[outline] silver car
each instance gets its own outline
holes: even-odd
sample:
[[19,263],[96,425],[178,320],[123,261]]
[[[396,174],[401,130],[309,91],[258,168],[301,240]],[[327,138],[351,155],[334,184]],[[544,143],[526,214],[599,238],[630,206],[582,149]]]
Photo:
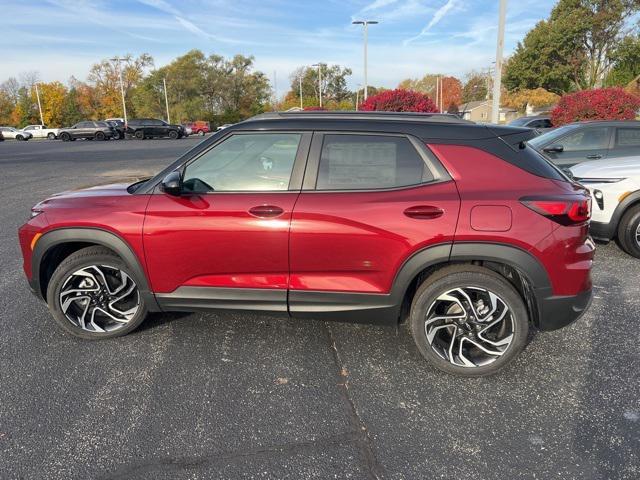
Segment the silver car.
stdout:
[[0,131],[2,132],[4,139],[13,139],[22,141],[26,141],[32,138],[33,136],[31,133],[22,131],[11,127],[0,127]]

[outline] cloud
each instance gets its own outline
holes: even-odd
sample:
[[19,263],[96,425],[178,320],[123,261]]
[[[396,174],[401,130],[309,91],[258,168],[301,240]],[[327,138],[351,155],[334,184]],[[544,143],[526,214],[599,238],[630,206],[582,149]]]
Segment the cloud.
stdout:
[[403,42],[405,46],[427,34],[429,30],[440,22],[452,9],[458,5],[458,0],[448,0],[445,4],[437,10],[432,18],[428,24],[423,28],[419,34],[406,40]]
[[361,11],[364,12],[375,10],[385,7],[392,4],[397,3],[398,0],[375,0],[375,1],[368,5],[364,7]]

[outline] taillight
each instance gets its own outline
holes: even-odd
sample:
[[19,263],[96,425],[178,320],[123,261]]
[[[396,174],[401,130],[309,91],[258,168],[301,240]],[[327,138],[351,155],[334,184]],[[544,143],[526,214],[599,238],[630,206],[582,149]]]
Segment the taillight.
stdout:
[[521,203],[532,210],[554,221],[563,225],[579,225],[588,222],[591,216],[591,199],[582,197],[577,198],[575,197],[568,198],[554,197],[549,198],[543,197],[525,197],[520,199]]

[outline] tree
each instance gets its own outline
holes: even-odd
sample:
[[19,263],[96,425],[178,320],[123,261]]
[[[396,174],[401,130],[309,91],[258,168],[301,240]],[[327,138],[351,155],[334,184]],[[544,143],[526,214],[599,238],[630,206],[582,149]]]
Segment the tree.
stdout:
[[563,96],[558,104],[551,112],[553,126],[558,126],[576,121],[591,120],[625,120],[634,119],[640,106],[640,98],[630,94],[621,88],[616,87],[582,91]]
[[388,90],[374,96],[371,96],[359,106],[360,110],[367,111],[383,111],[406,112],[426,112],[424,113],[439,112],[431,98],[422,93],[408,90],[398,89],[394,90]]
[[[41,101],[43,121],[48,127],[63,127],[63,114],[64,106],[67,101],[67,88],[61,83],[56,81],[49,83],[42,83],[38,84]],[[33,102],[37,102],[35,87],[31,91],[31,98]]]
[[577,89],[589,89],[601,84],[604,76],[612,61],[612,55],[623,35],[627,19],[639,11],[640,7],[638,0],[560,0],[553,9],[548,20],[541,21],[528,33],[522,43],[519,43],[514,54],[505,65],[504,84],[508,90],[544,88],[552,92],[560,94]]
[[477,72],[473,71],[467,74],[461,95],[461,103],[467,103],[473,101],[487,100],[488,93],[487,76]]
[[623,38],[611,55],[612,67],[608,73],[605,82],[606,86],[624,86],[628,84],[640,74],[640,35],[629,35]]
[[398,86],[399,89],[410,90],[415,91],[429,95],[432,99],[436,99],[437,95],[437,86],[439,76],[442,82],[442,105],[446,108],[459,106],[462,101],[462,84],[459,79],[452,76],[445,76],[434,74],[428,74],[419,79],[406,79],[400,82]]
[[[321,87],[323,103],[332,101],[338,103],[342,102],[350,98],[352,94],[347,88],[347,77],[352,74],[351,69],[342,67],[338,65],[323,65],[319,68],[321,69],[322,83]],[[318,104],[318,68],[298,67],[290,77],[291,83],[290,90],[291,98],[297,98],[299,107],[300,91],[300,78],[302,78],[303,104],[309,106]]]
[[501,97],[503,106],[515,109],[521,112],[525,112],[528,105],[535,107],[542,107],[555,105],[560,100],[560,96],[541,88],[531,90],[527,89],[517,90],[513,92],[504,92]]

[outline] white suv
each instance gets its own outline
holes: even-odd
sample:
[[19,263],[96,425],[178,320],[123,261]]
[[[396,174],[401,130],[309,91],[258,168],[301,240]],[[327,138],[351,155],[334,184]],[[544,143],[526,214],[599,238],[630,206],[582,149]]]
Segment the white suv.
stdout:
[[640,155],[631,157],[594,161],[578,164],[570,169],[576,179],[590,190],[593,202],[590,232],[595,239],[602,241],[609,241],[616,238],[624,251],[640,259]]

